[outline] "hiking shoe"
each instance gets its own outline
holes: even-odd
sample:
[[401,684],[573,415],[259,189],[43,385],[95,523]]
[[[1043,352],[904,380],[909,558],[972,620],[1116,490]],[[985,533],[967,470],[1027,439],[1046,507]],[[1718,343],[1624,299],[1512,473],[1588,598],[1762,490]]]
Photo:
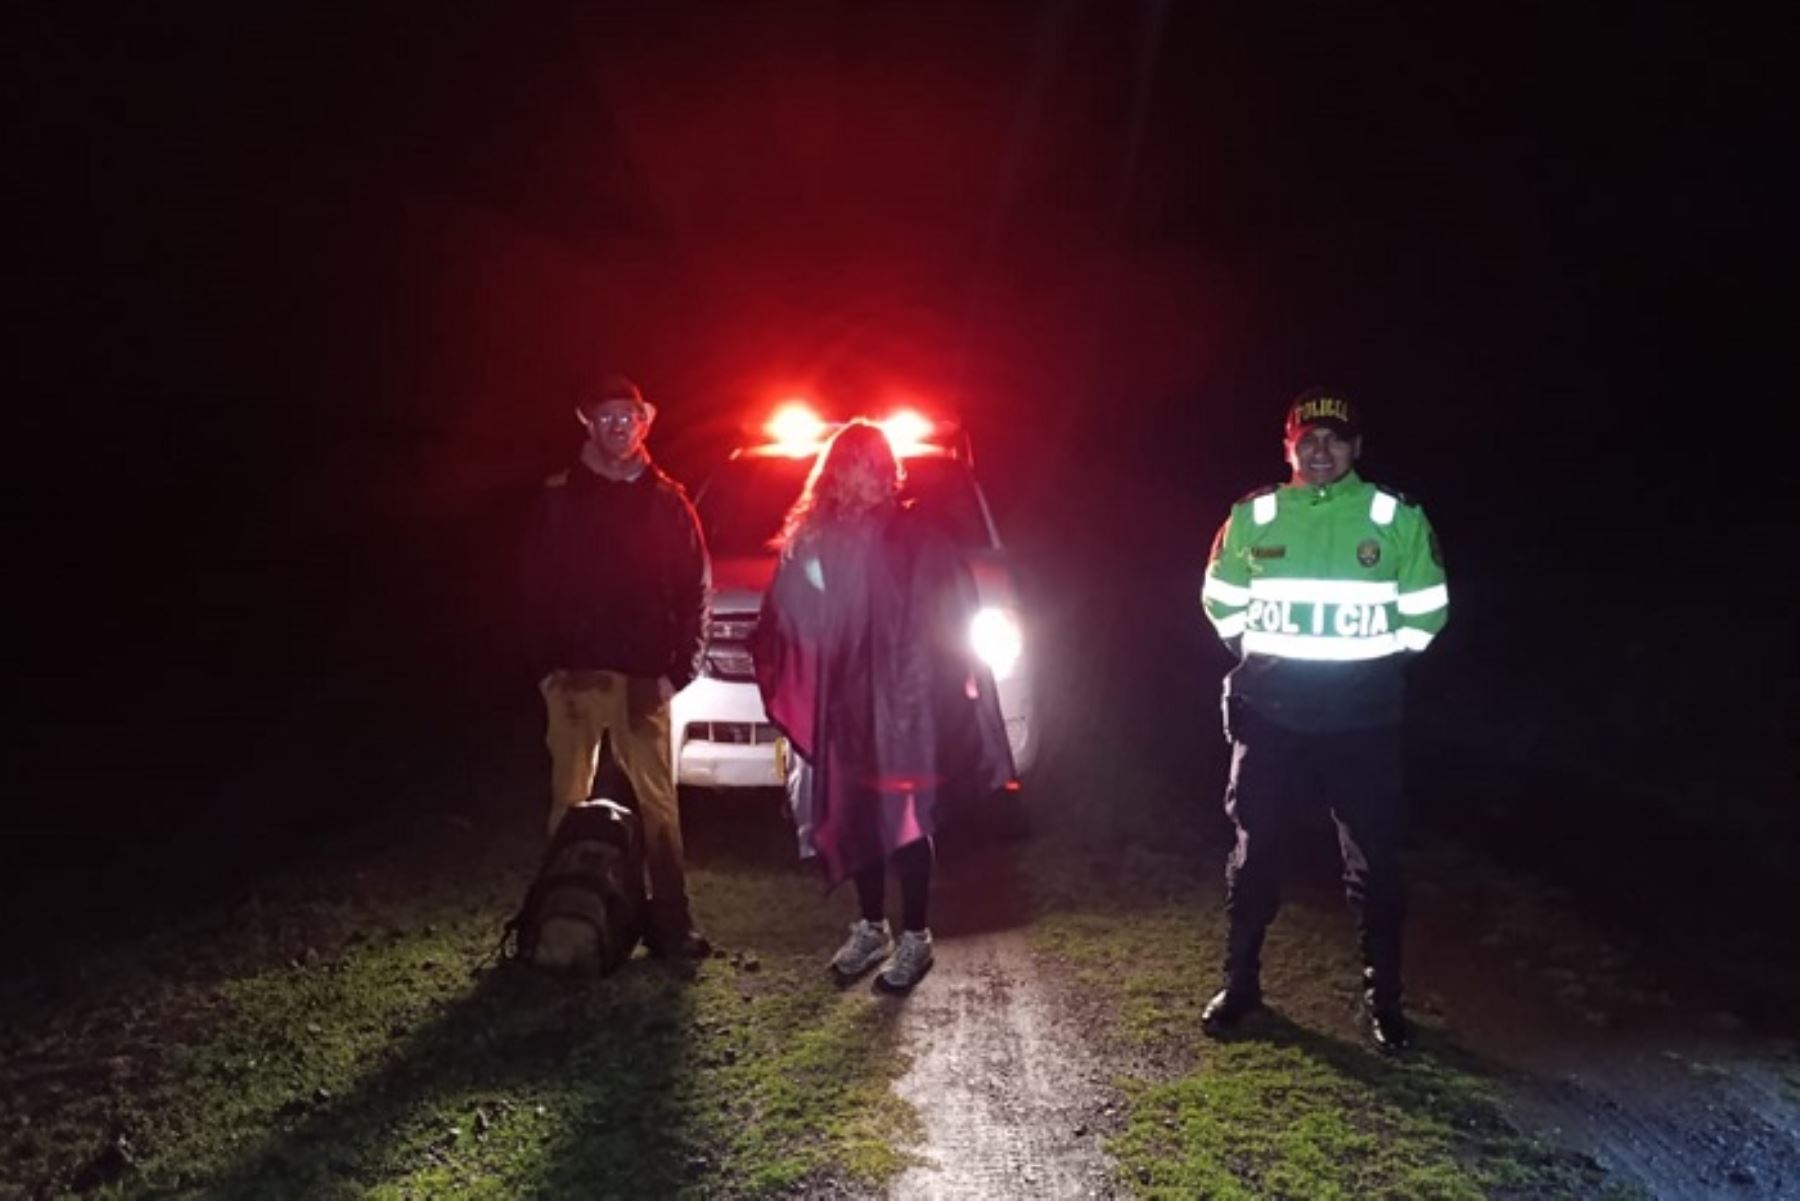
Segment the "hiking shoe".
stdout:
[[1200,1020],[1203,1030],[1207,1035],[1216,1037],[1224,1031],[1234,1028],[1245,1016],[1261,1007],[1261,996],[1259,991],[1248,988],[1228,986],[1214,995],[1203,1009]]
[[894,946],[888,923],[884,920],[879,923],[859,920],[851,924],[849,937],[832,958],[830,965],[834,973],[845,978],[856,977],[878,964],[890,954]]
[[906,992],[916,985],[929,970],[933,963],[932,939],[928,931],[903,931],[892,960],[878,978],[879,984],[887,991]]

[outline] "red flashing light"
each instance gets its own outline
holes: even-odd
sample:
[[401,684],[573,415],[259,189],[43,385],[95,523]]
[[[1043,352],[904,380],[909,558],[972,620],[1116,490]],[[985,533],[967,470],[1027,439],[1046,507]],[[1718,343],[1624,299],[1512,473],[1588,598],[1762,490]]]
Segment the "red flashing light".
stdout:
[[799,457],[818,452],[826,431],[826,425],[804,401],[794,400],[783,403],[764,427],[779,451]]
[[[804,400],[796,398],[781,403],[763,427],[770,441],[767,449],[777,454],[800,458],[818,453],[835,427],[824,422]],[[904,458],[932,452],[934,448],[928,439],[938,432],[935,424],[914,409],[901,409],[875,424],[882,431],[897,458]]]
[[926,440],[934,431],[933,424],[916,411],[908,409],[898,411],[879,423],[881,428],[896,456],[903,457],[918,453],[927,448]]

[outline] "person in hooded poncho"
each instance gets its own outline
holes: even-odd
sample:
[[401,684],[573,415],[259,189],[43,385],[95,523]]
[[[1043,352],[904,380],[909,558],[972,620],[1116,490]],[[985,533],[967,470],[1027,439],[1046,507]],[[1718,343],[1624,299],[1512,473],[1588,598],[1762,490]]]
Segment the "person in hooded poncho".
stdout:
[[[891,989],[907,990],[930,968],[932,955],[928,916],[934,835],[947,803],[986,796],[1012,779],[1013,766],[991,671],[975,656],[969,632],[979,605],[972,574],[950,535],[901,500],[902,471],[884,434],[873,424],[857,420],[844,426],[823,449],[782,533],[780,557],[752,642],[757,679],[769,717],[808,766],[797,805],[809,814],[803,827],[831,885],[854,880],[862,913],[831,967],[849,979],[893,956],[878,982]],[[885,917],[885,880],[890,860],[901,885],[902,931],[897,947]]]

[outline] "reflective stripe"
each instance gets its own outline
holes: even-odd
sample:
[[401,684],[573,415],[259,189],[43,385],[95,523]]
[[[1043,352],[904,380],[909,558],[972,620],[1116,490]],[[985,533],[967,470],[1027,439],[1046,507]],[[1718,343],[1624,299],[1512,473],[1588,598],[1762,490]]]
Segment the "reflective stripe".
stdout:
[[1400,595],[1397,603],[1398,611],[1402,614],[1414,616],[1433,612],[1445,608],[1448,603],[1447,585],[1440,584],[1434,586]]
[[1323,661],[1350,661],[1376,659],[1397,653],[1401,649],[1392,633],[1366,638],[1349,638],[1271,633],[1251,630],[1243,635],[1243,649],[1246,654],[1255,653],[1285,659]]
[[1219,637],[1223,639],[1238,637],[1244,633],[1247,620],[1246,614],[1239,613],[1226,617],[1213,619],[1213,623]]
[[1377,490],[1372,502],[1370,512],[1371,519],[1376,523],[1384,526],[1390,524],[1393,520],[1397,511],[1398,503],[1397,499],[1390,494]]
[[1248,604],[1251,596],[1251,589],[1224,580],[1208,573],[1202,591],[1202,601],[1213,601],[1227,606],[1240,607]]
[[1257,578],[1250,583],[1248,593],[1251,598],[1309,603],[1341,603],[1378,604],[1395,601],[1399,594],[1396,581],[1369,581],[1291,578]]
[[1277,510],[1277,496],[1273,493],[1266,493],[1255,498],[1252,504],[1252,515],[1256,525],[1265,525],[1274,520]]
[[1421,651],[1427,648],[1436,636],[1432,632],[1412,627],[1401,627],[1397,632],[1396,636],[1401,649],[1412,651]]

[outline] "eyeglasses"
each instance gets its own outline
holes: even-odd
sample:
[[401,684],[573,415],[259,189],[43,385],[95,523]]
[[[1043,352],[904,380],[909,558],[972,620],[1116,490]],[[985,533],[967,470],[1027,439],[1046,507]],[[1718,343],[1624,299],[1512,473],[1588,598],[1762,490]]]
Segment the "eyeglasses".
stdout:
[[626,409],[597,409],[589,413],[588,419],[592,424],[611,427],[628,427],[646,420],[642,409],[634,406]]

